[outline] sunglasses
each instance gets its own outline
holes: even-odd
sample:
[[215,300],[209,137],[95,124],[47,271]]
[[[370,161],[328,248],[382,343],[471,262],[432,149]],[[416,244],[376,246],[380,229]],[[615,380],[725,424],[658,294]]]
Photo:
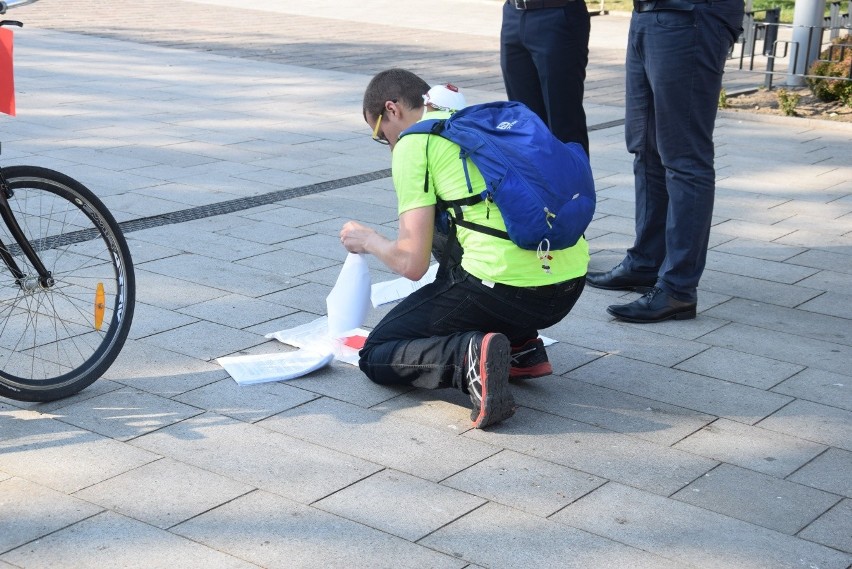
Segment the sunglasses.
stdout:
[[[385,137],[384,133],[380,133],[380,128],[384,113],[387,110],[383,108],[381,113],[379,115],[375,126],[372,135],[372,139],[377,142],[383,145],[389,145],[389,140]],[[399,101],[396,99],[392,99],[391,102],[396,103]]]
[[372,140],[373,140],[383,145],[389,145],[389,141],[384,135],[384,133],[379,133],[381,123],[384,112],[384,109],[380,115],[379,115],[374,129],[372,135]]

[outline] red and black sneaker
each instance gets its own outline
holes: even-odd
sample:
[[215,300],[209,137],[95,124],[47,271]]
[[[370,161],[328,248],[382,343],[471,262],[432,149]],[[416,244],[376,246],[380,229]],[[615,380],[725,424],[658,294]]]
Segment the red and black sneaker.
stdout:
[[504,335],[497,333],[475,334],[470,340],[465,360],[465,379],[467,391],[473,404],[471,418],[474,428],[482,428],[499,422],[513,415],[515,410],[514,402],[508,384],[510,343]]
[[510,356],[510,363],[509,380],[521,380],[535,378],[553,374],[553,368],[549,361],[543,342],[540,338],[535,338],[527,341],[522,346],[512,346]]

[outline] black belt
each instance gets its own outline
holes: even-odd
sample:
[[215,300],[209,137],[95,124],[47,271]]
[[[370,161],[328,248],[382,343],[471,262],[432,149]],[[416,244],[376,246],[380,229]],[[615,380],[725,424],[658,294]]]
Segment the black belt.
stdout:
[[692,11],[694,8],[694,4],[706,3],[710,0],[633,0],[634,10],[640,13],[652,11],[670,10],[675,11]]
[[519,10],[529,10],[545,8],[552,8],[563,7],[576,0],[508,0],[508,3],[515,8]]
[[518,287],[497,283],[487,282],[472,276],[468,275],[471,280],[493,290],[514,295],[520,292],[543,298],[552,298],[571,293],[581,282],[585,281],[585,276],[580,277],[554,284],[529,287]]

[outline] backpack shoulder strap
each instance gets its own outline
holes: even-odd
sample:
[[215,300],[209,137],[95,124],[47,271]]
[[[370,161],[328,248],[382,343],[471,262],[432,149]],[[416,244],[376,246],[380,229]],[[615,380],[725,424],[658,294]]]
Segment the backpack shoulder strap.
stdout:
[[[450,222],[455,225],[503,239],[510,239],[507,232],[471,222],[464,219],[462,207],[474,205],[485,200],[480,194],[473,194],[467,197],[454,200],[446,200],[438,199],[436,205],[440,211],[454,211]],[[444,133],[447,119],[427,119],[415,123],[400,134],[400,138],[409,134],[429,134],[438,135],[449,139]],[[469,191],[472,193],[472,188],[466,162],[467,154],[463,149],[460,154]],[[428,191],[429,172],[428,165],[424,185],[424,191]],[[427,157],[428,155],[428,140],[427,142]]]
[[440,135],[444,128],[444,125],[447,119],[424,119],[413,124],[403,131],[399,136],[399,139],[409,134],[436,134]]

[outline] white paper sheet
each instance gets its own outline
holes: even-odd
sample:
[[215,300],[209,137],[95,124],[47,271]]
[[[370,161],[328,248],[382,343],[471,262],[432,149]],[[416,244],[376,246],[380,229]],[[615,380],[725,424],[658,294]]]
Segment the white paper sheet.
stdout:
[[327,329],[331,338],[339,338],[345,336],[347,332],[359,327],[363,324],[370,307],[370,280],[369,267],[361,254],[349,253],[345,261],[334,287],[326,300],[328,319]]
[[334,356],[333,352],[321,353],[302,349],[292,352],[228,357],[218,358],[217,361],[239,385],[248,385],[266,382],[281,381],[303,376],[323,367],[331,362]]
[[371,300],[373,307],[375,307],[404,298],[421,287],[435,280],[438,268],[438,264],[433,264],[429,268],[424,276],[419,281],[412,281],[406,278],[402,277],[393,280],[373,284],[371,291]]
[[334,340],[330,338],[328,331],[328,317],[323,316],[305,324],[293,328],[271,333],[264,335],[268,339],[274,339],[291,346],[321,352],[328,351],[332,353],[335,360],[357,366],[359,349],[345,345],[347,338],[368,337],[369,331],[359,328],[347,331],[346,337]]

